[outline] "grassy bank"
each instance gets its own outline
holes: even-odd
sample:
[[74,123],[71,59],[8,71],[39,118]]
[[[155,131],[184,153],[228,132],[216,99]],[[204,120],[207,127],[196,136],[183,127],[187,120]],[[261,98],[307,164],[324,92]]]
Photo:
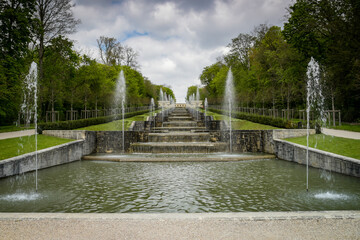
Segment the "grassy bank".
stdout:
[[[12,138],[0,140],[0,160],[6,159],[35,151],[35,135],[30,136],[16,138]],[[75,140],[70,139],[66,139],[43,135],[37,135],[38,139],[38,144],[37,149],[39,150],[70,142]]]
[[[351,139],[336,137],[321,134],[309,135],[309,147],[310,147],[325,151],[353,158],[360,159],[360,140]],[[306,140],[306,136],[302,137],[284,139],[287,141],[299,144],[306,146],[307,144]]]
[[352,131],[356,132],[360,132],[360,124],[357,125],[353,124],[348,124],[344,123],[340,126],[329,126],[329,128],[334,129],[341,130]]
[[[119,120],[111,122],[102,124],[94,125],[82,128],[76,129],[77,130],[99,131],[121,131],[122,129],[122,120]],[[145,121],[146,119],[149,115],[149,113],[145,113],[147,114],[138,115],[128,118],[124,119],[124,129],[127,131],[133,121]]]
[[[265,130],[280,129],[272,126],[256,123],[245,120],[243,120],[235,118],[231,118],[232,125],[232,129],[237,130]],[[214,120],[223,120],[228,121],[229,117],[221,114],[208,111],[207,114],[209,117],[210,115],[214,117]]]

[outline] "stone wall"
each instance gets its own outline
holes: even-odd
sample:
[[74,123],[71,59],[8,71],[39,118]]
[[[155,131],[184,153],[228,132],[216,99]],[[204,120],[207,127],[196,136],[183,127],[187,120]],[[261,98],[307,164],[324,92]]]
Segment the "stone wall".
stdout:
[[[274,153],[273,148],[273,137],[272,130],[233,130],[231,133],[232,144],[232,148],[233,152],[243,153],[248,152],[257,152]],[[230,137],[230,131],[221,131],[219,136],[220,141],[229,143]]]
[[[307,130],[305,129],[277,129],[273,130],[273,138],[276,139],[284,139],[289,138],[306,136],[307,134]],[[315,134],[315,129],[309,129],[309,134]]]
[[[38,169],[41,169],[50,167],[79,160],[84,154],[84,150],[85,140],[79,140],[64,144],[43,150],[39,150],[37,154],[38,164]],[[15,157],[0,161],[0,178],[6,177],[23,173],[36,170],[36,156],[35,152]]]
[[[360,160],[339,155],[315,149],[309,147],[309,166],[324,169],[329,171],[336,172],[356,177],[360,177]],[[274,148],[276,156],[280,159],[299,163],[300,164],[306,165],[306,146],[300,145],[293,143],[288,142],[283,140],[275,139],[274,142]]]
[[97,138],[96,133],[95,131],[77,130],[44,130],[42,134],[61,138],[74,139],[78,140],[82,139],[84,140],[83,149],[82,151],[83,155],[87,155],[91,153],[95,150],[97,143]]
[[[95,150],[95,152],[100,153],[120,153],[123,151],[122,142],[122,132],[120,131],[98,131],[96,136],[97,142]],[[140,131],[125,131],[124,134],[124,148],[125,152],[129,152],[130,150],[131,143],[138,142],[147,142],[148,140],[148,135],[146,132]]]

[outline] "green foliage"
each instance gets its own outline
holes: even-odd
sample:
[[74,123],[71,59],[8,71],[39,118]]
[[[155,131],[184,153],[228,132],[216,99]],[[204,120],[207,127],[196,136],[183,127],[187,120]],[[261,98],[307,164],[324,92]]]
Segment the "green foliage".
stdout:
[[0,1],[0,44],[1,48],[0,55],[0,125],[11,124],[16,119],[21,100],[19,96],[21,93],[21,89],[22,79],[28,69],[29,62],[28,57],[29,54],[28,45],[31,40],[31,32],[33,20],[32,16],[35,10],[35,0],[15,0],[11,1]]
[[[69,130],[87,127],[88,126],[101,124],[113,121],[117,119],[121,119],[122,115],[111,115],[113,116],[109,116],[94,118],[83,119],[70,121],[62,121],[58,122],[42,123],[38,124],[38,131],[41,132],[44,130]],[[149,110],[143,110],[145,111],[141,111],[125,113],[125,118],[127,118],[146,113]]]
[[360,33],[359,20],[360,22],[360,2],[352,0],[325,0],[321,1],[305,0],[298,0],[294,5],[290,7],[290,17],[285,25],[283,34],[288,42],[308,58],[313,57],[320,63],[324,72],[323,83],[326,89],[327,98],[333,100],[336,107],[342,110],[344,120],[349,121],[354,121],[360,117],[360,113],[359,109],[360,101]]

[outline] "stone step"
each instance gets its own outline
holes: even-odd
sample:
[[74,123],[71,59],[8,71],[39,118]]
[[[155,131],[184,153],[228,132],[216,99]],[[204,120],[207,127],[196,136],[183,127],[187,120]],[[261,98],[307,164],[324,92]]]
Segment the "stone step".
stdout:
[[149,133],[148,138],[149,142],[209,142],[210,140],[210,134],[208,133],[202,133],[182,132],[173,132],[169,133]]
[[153,128],[154,131],[161,132],[165,132],[182,131],[194,132],[197,131],[206,131],[206,128],[204,127],[187,127],[183,126],[185,127],[157,127]]
[[184,142],[165,143],[159,142],[147,142],[145,143],[133,143],[131,146],[131,151],[134,153],[207,153],[222,152],[226,152],[228,148],[228,144],[221,142],[212,143],[194,142],[190,143]]
[[165,122],[163,123],[163,127],[197,127],[197,122],[191,121],[172,121],[170,122]]
[[168,119],[168,121],[192,121],[192,117],[188,116],[169,116]]

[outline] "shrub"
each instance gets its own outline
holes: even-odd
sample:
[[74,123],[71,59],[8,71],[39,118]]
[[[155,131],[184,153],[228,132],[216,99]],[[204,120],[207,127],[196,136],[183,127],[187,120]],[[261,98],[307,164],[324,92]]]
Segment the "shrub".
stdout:
[[[123,118],[121,114],[117,115],[114,115],[102,117],[94,118],[83,119],[70,121],[64,121],[45,123],[39,123],[38,126],[38,130],[40,133],[44,130],[69,130],[81,128],[93,125],[96,125],[105,123],[120,119]],[[148,112],[148,110],[142,110],[144,111],[131,112],[125,113],[124,118],[129,118],[138,115],[144,114]]]
[[[280,118],[272,118],[274,117],[260,115],[243,113],[237,112],[232,113],[232,117],[249,121],[272,126],[280,128],[286,128],[290,129],[294,128],[298,128],[298,124],[295,122],[290,121]],[[221,114],[226,114],[227,112],[228,111],[213,109],[209,109],[210,111]]]

